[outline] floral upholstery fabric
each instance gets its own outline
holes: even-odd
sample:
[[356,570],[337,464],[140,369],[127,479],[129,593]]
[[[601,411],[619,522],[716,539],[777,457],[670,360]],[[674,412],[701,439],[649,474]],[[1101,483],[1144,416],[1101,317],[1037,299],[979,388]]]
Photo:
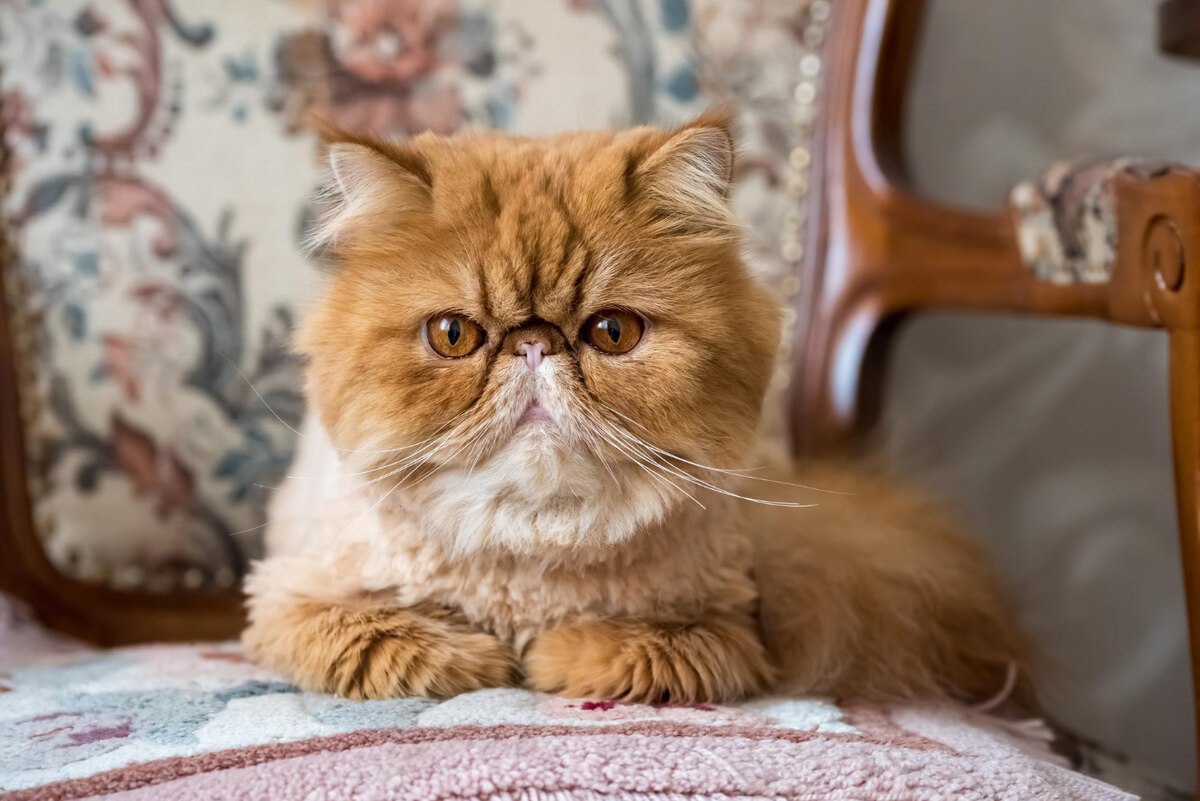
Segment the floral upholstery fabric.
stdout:
[[[288,348],[289,330],[318,273],[297,248],[321,173],[311,111],[337,124],[400,135],[487,126],[529,133],[683,120],[719,98],[738,101],[744,141],[734,205],[751,229],[748,251],[754,268],[786,298],[796,291],[793,262],[800,257],[810,138],[828,4],[825,0],[777,0],[749,5],[700,0],[527,0],[499,4],[472,0],[109,0],[11,0],[0,4],[0,86],[12,188],[5,202],[17,257],[5,270],[13,324],[26,378],[21,387],[37,526],[51,560],[73,576],[118,586],[157,589],[232,585],[257,551],[266,496],[286,469],[302,412],[298,361]],[[783,370],[777,372],[766,426],[777,444],[781,434]]]
[[1020,183],[1013,190],[1010,198],[1016,217],[1019,249],[1024,262],[1040,279],[1055,283],[1107,283],[1115,265],[1117,232],[1113,195],[1113,183],[1116,176],[1125,171],[1136,170],[1148,175],[1162,169],[1165,165],[1122,157],[1114,158],[1094,157],[1088,159],[1054,164],[1037,179]]

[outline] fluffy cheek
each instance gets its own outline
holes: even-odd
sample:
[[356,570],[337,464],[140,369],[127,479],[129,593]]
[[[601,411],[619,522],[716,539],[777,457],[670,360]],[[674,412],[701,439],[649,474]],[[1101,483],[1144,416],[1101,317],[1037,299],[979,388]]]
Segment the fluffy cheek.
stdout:
[[480,393],[486,368],[485,356],[481,353],[459,360],[439,360],[428,354],[421,341],[397,343],[393,337],[383,336],[343,347],[324,348],[312,356],[308,373],[309,396],[315,400],[322,420],[335,446],[347,450],[397,448],[419,443],[436,434],[441,427],[468,408]]
[[629,431],[682,456],[698,459],[728,461],[749,444],[757,419],[770,359],[749,353],[736,354],[674,332],[659,332],[652,336],[656,338],[625,357],[614,358],[584,353],[582,363],[588,384],[600,402],[638,423],[625,426]]

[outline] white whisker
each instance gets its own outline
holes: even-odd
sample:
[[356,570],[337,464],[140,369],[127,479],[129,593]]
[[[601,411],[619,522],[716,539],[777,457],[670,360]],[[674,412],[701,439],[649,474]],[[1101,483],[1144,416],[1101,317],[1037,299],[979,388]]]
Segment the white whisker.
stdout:
[[[445,466],[449,461],[465,451],[469,447],[469,443],[464,443],[446,455],[442,464],[436,465],[427,473],[416,480],[411,486],[415,486],[435,474]],[[413,472],[420,467],[418,466]]]
[[342,453],[354,454],[389,454],[418,447],[432,440],[441,432],[465,415],[470,409],[468,408],[441,424],[430,437],[416,444],[376,450],[364,449],[346,449],[334,448]]
[[253,532],[264,528],[271,524],[267,522],[253,527],[229,533],[229,536],[234,537]]
[[652,469],[655,465],[645,462],[635,454],[599,429],[592,428],[593,432],[610,445],[624,454],[640,468],[653,478],[666,485],[670,486],[690,499],[702,509],[708,508],[690,493],[661,473]]
[[707,490],[731,497],[763,505],[784,508],[807,508],[817,505],[783,501],[775,501],[743,495],[699,478],[664,462],[654,454],[649,445],[622,428],[606,421],[601,420],[611,433],[623,437],[631,447],[641,448],[643,456],[647,458],[662,471]]
[[[401,487],[410,476],[423,465],[439,450],[447,444],[444,440],[432,451],[419,462],[413,465],[405,475],[398,479],[395,484],[369,507],[351,524],[351,528],[355,527],[365,519],[394,492]],[[450,455],[451,458],[466,447],[465,443]],[[431,474],[439,468],[435,467]],[[374,483],[374,479],[367,483]]]
[[[221,351],[216,352],[230,365],[275,419],[298,437],[307,438],[304,434],[286,422],[273,408],[253,383],[238,366],[234,361]],[[393,448],[377,450],[340,448],[330,445],[334,450],[342,453],[355,454],[383,454],[394,453],[416,447],[424,443],[418,443],[414,445],[406,445]],[[469,409],[465,409],[441,425],[438,430],[440,431],[466,414]]]
[[[600,449],[593,448],[592,451],[599,460],[607,473],[613,481],[614,485],[619,489],[621,485],[608,461]],[[580,416],[579,419],[586,423],[592,436],[598,436],[603,441],[611,445],[612,443],[605,436],[600,436],[595,427],[590,424],[585,416]]]
[[403,479],[396,481],[393,487],[386,492],[369,507],[350,525],[350,528],[354,528],[369,516],[374,510],[378,506],[397,489],[402,485]]
[[227,356],[221,351],[216,351],[237,373],[246,383],[262,403],[267,410],[284,426],[299,437],[304,435],[289,424],[274,410],[255,386],[232,359]]
[[398,466],[386,473],[356,484],[346,487],[343,491],[347,492],[379,482],[404,471],[410,468],[418,468],[425,463],[443,447],[448,443],[444,437],[427,446],[417,453],[408,456],[401,460]]
[[[831,494],[844,495],[854,495],[852,493],[796,483],[749,475],[744,471],[765,469],[764,467],[746,468],[739,470],[714,467],[689,460],[674,453],[649,443],[629,432],[624,432],[627,436],[634,437],[644,447],[660,455],[700,469],[750,480]],[[606,409],[650,433],[644,425],[606,404],[600,404]]]
[[[305,480],[322,480],[328,478],[342,478],[373,473],[399,465],[407,459],[412,458],[415,454],[400,457],[394,461],[360,471],[344,473],[338,473],[332,476],[320,475],[310,476],[288,475],[285,477]],[[393,451],[408,450],[425,446],[438,438],[443,430],[461,416],[460,414],[440,426],[432,435],[417,443],[398,447]],[[366,453],[370,451],[357,451],[357,453]]]

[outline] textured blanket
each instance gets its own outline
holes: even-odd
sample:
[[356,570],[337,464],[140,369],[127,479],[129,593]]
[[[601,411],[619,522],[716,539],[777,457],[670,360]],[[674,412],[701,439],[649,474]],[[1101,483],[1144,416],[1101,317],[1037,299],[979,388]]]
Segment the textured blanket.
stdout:
[[963,708],[878,708],[813,699],[767,699],[735,706],[660,707],[558,698],[515,689],[484,690],[441,702],[417,699],[357,703],[330,696],[306,694],[246,661],[233,644],[201,644],[185,646],[153,646],[59,656],[55,663],[0,673],[0,787],[8,798],[70,799],[100,796],[177,801],[214,798],[498,799],[703,798],[876,799],[1127,799],[1133,797],[1066,769],[1049,758],[1039,724],[1006,724]]

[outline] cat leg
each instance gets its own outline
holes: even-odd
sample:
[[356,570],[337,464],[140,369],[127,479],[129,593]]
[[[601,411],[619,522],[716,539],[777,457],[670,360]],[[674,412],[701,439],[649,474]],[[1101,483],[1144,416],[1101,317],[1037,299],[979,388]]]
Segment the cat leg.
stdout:
[[587,621],[542,631],[530,645],[522,661],[530,687],[571,697],[593,697],[644,703],[672,702],[677,703],[727,702],[750,696],[764,689],[771,682],[772,672],[751,615],[717,615],[688,622],[629,619]]
[[359,700],[415,696],[447,697],[481,688],[514,685],[516,666],[511,648],[496,637],[473,628],[457,613],[437,606],[402,608],[378,595],[362,593],[329,597],[278,586],[275,581],[264,581],[262,567],[276,560],[261,563],[249,584],[249,625],[242,637],[247,653],[255,660],[286,675],[304,690],[331,693]]

